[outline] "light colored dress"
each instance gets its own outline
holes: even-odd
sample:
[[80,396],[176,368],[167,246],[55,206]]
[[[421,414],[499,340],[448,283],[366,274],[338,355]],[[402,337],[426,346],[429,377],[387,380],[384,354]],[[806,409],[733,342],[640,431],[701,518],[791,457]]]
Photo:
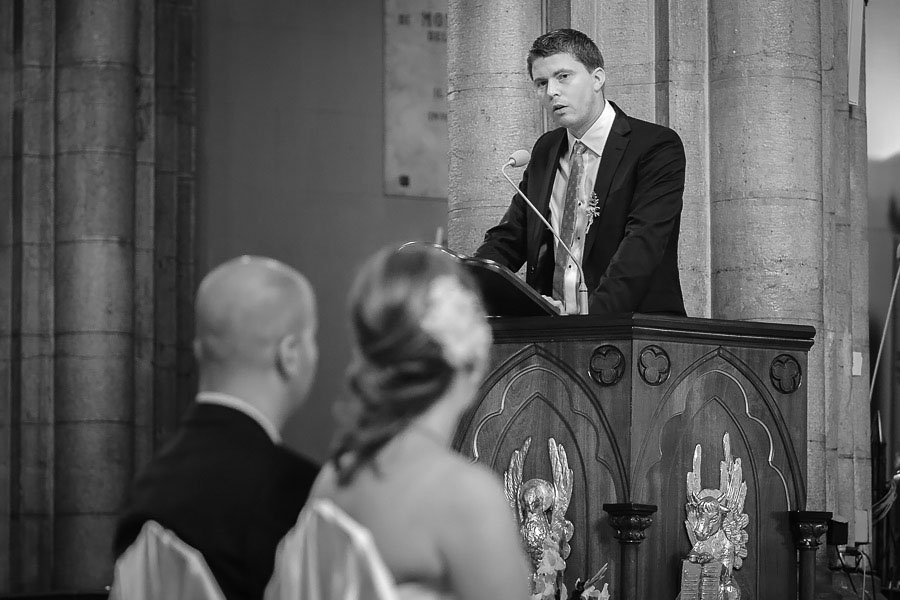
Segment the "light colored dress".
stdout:
[[201,554],[158,523],[152,520],[146,522],[135,540],[116,562],[114,573],[114,581],[108,598],[114,600],[224,600],[224,596]]
[[348,515],[329,499],[318,498],[310,501],[301,512],[296,524],[281,541],[276,553],[273,575],[265,591],[265,600],[452,600],[441,593],[424,586],[410,583],[397,584],[381,557],[369,531]]

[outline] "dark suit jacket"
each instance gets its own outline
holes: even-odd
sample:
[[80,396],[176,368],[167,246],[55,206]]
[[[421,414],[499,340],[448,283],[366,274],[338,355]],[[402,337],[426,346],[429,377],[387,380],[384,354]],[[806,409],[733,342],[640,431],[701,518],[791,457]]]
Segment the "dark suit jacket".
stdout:
[[119,522],[114,543],[115,556],[119,556],[134,540],[147,520],[155,520],[202,553],[227,599],[260,599],[272,572],[276,545],[295,523],[317,473],[315,466],[287,449],[273,444],[263,429],[251,418],[236,410],[215,404],[195,403],[190,409],[175,436],[136,479]]
[[[594,189],[599,201],[600,212],[587,232],[582,264],[589,293],[589,313],[625,313],[629,312],[685,314],[678,269],[678,241],[686,163],[682,141],[672,129],[629,117],[613,104],[616,115],[600,163]],[[474,255],[494,260],[514,271],[527,262],[526,282],[543,295],[552,295],[555,238],[516,194],[499,224],[489,230]],[[559,128],[543,135],[537,141],[519,187],[549,221],[551,193],[560,158],[569,150],[566,129]]]

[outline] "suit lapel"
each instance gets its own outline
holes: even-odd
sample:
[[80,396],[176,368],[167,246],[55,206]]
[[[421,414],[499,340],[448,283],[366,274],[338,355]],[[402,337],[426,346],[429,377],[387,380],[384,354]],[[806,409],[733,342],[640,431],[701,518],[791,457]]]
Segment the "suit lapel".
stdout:
[[607,139],[600,162],[594,188],[598,203],[596,215],[586,236],[583,256],[589,256],[594,242],[600,228],[598,224],[602,219],[610,188],[616,171],[628,145],[631,130],[624,113],[611,103],[616,112],[616,116]]

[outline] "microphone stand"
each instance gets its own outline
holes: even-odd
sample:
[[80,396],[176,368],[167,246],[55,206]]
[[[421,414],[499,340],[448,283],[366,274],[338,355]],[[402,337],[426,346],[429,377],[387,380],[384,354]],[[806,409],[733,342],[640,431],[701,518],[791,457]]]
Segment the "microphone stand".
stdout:
[[588,294],[583,270],[579,260],[574,255],[567,245],[563,241],[551,225],[515,183],[511,179],[505,171],[506,168],[515,164],[515,160],[511,159],[500,169],[502,174],[519,195],[550,231],[559,244],[566,252],[572,260],[578,270],[580,281],[577,291],[578,296],[577,301],[580,314],[584,315],[588,314]]

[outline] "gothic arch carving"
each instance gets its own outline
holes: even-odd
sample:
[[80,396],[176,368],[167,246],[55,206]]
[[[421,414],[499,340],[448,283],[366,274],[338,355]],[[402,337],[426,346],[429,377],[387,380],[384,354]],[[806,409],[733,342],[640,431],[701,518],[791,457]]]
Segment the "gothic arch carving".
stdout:
[[[472,406],[462,418],[453,444],[473,457],[482,458],[482,451],[474,445],[478,442],[476,438],[487,422],[498,417],[506,408],[506,396],[501,396],[500,404],[486,413],[477,424],[473,421],[498,383],[516,373],[519,377],[535,370],[528,368],[528,361],[535,359],[546,362],[540,371],[559,380],[565,387],[576,387],[589,403],[592,414],[582,408],[572,407],[572,413],[588,421],[595,436],[595,447],[599,449],[605,438],[614,457],[610,461],[595,453],[594,459],[606,466],[616,485],[616,497],[626,498],[629,483],[628,472],[614,431],[587,381],[566,363],[536,344],[530,344],[509,357],[499,365],[483,383]],[[523,405],[536,401],[551,402],[539,394],[533,394]],[[462,447],[469,431],[474,431],[469,447]],[[496,454],[484,458],[488,465],[496,458]],[[520,406],[516,414],[520,414],[524,406]]]
[[[712,484],[717,483],[722,434],[726,431],[731,434],[733,455],[742,458],[748,490],[745,511],[750,517],[747,568],[736,573],[738,585],[753,598],[763,587],[760,570],[756,566],[765,563],[765,551],[791,553],[787,517],[788,511],[805,508],[805,482],[794,444],[806,441],[793,439],[782,409],[790,410],[791,397],[779,395],[777,402],[771,389],[736,355],[720,347],[699,357],[676,377],[654,405],[647,407],[645,432],[638,444],[632,476],[636,501],[662,504],[659,535],[676,543],[667,555],[661,547],[653,546],[642,559],[651,564],[672,560],[683,548],[676,542],[681,539],[684,551],[690,546],[683,525],[687,473],[696,443],[703,445],[705,478]],[[664,585],[678,585],[673,574],[668,574]]]
[[[799,462],[795,446],[778,403],[760,378],[739,357],[720,347],[696,360],[676,377],[655,408],[649,423],[648,433],[642,441],[632,476],[636,486],[636,494],[643,484],[638,482],[639,474],[648,471],[649,453],[655,448],[657,458],[651,462],[656,463],[662,457],[661,448],[663,429],[667,423],[683,414],[689,390],[684,387],[685,382],[713,373],[717,373],[730,378],[737,386],[745,392],[743,400],[747,419],[755,423],[765,431],[769,447],[769,465],[777,472],[783,481],[788,504],[791,509],[804,509],[806,492],[802,469]],[[762,403],[762,414],[750,408],[749,397],[741,380],[745,381],[755,397]],[[783,451],[783,468],[772,463],[777,450]],[[715,368],[712,361],[719,361],[723,368]],[[728,373],[729,368],[734,370],[737,375]]]
[[478,398],[461,421],[454,443],[463,453],[501,473],[508,467],[512,451],[520,447],[526,437],[532,436],[532,449],[526,460],[524,474],[526,480],[535,477],[546,478],[551,475],[546,441],[552,436],[565,448],[573,474],[575,495],[580,497],[570,505],[568,517],[574,524],[576,534],[572,542],[572,565],[602,564],[604,555],[610,551],[602,545],[612,543],[600,539],[603,502],[626,501],[628,490],[627,469],[612,426],[594,391],[598,387],[586,373],[580,374],[562,359],[531,343],[519,350],[497,366],[481,388]]

